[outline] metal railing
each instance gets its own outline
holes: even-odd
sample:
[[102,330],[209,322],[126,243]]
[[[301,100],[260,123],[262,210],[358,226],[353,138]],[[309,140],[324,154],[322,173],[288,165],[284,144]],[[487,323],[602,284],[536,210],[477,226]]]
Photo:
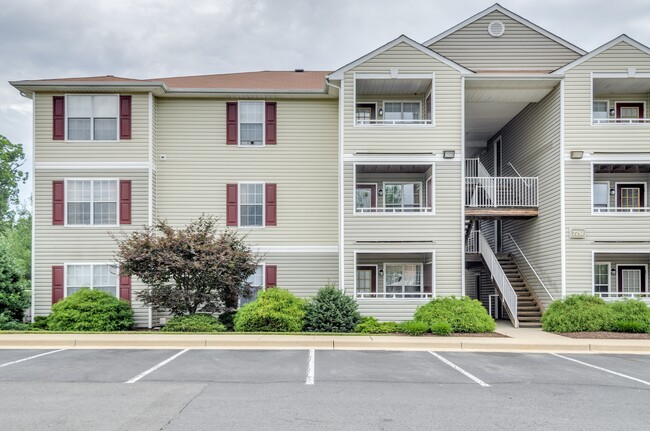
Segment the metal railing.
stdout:
[[514,327],[518,329],[519,325],[517,310],[517,295],[508,279],[492,249],[480,230],[478,231],[479,245],[479,251],[488,268],[498,290],[505,305],[508,310],[513,323]]
[[381,299],[424,299],[433,298],[433,293],[429,292],[425,293],[426,292],[357,292],[356,297],[360,299],[378,298]]
[[392,126],[417,125],[428,125],[432,124],[432,119],[411,119],[389,120],[384,120],[386,119],[378,120],[371,119],[373,120],[356,119],[355,122],[357,126],[381,126],[388,125]]
[[472,228],[470,232],[466,241],[466,248],[465,252],[469,254],[479,254],[479,231],[473,228]]
[[400,214],[407,213],[428,213],[432,212],[432,207],[371,207],[365,208],[357,207],[356,210],[357,213],[366,214],[370,214],[377,213],[384,214],[388,213],[391,214],[396,213]]
[[643,214],[650,213],[650,207],[593,207],[592,209],[593,213],[614,214],[634,214],[639,213]]
[[465,160],[465,176],[468,177],[491,177],[491,176],[485,167],[484,167],[479,158],[469,158]]
[[650,118],[613,118],[601,119],[593,118],[592,120],[593,124],[623,124],[627,125],[632,124],[650,124]]
[[521,255],[525,261],[529,268],[535,276],[539,282],[552,302],[554,298],[543,281],[534,268],[526,256],[523,251],[510,233],[506,233],[506,237],[510,239]]
[[650,302],[650,292],[597,292],[593,295],[599,296],[605,300],[609,300],[626,299],[624,298],[633,299],[640,299],[645,301],[643,302]]
[[465,177],[466,193],[465,205],[471,207],[538,207],[538,177]]

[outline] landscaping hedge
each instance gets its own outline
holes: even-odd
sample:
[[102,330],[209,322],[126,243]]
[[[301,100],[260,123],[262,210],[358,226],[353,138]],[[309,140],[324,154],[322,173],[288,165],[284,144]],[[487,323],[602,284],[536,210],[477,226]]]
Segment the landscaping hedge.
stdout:
[[391,333],[395,333],[399,332],[399,325],[395,322],[379,322],[375,317],[367,316],[363,316],[360,321],[360,323],[356,325],[355,332],[360,333],[378,334]]
[[162,329],[163,332],[226,332],[226,326],[219,321],[216,317],[208,314],[193,314],[195,315],[176,316],[169,320],[166,325]]
[[306,304],[304,300],[298,298],[287,290],[275,287],[259,293],[255,301],[245,304],[237,313],[234,319],[234,325],[235,331],[242,332],[300,332],[303,328],[303,322],[305,315]]
[[353,332],[361,317],[358,311],[356,301],[351,297],[346,295],[339,289],[330,285],[319,290],[315,298],[307,305],[305,317],[305,330],[316,332]]
[[457,298],[452,296],[439,298],[434,299],[428,303],[417,308],[414,317],[415,321],[424,322],[430,328],[436,325],[437,330],[444,332],[439,325],[442,322],[447,323],[451,328],[451,332],[460,333],[474,333],[493,332],[496,328],[495,322],[489,315],[487,311],[479,301],[465,297]]
[[48,329],[56,331],[84,331],[103,332],[129,330],[133,327],[133,312],[129,303],[101,290],[82,289],[53,305],[51,314],[47,320]]

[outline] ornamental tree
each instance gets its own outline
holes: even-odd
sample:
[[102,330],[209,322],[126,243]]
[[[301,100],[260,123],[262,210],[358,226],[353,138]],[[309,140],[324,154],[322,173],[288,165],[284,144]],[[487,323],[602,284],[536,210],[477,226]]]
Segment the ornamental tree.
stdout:
[[147,287],[136,295],[147,305],[159,310],[166,309],[176,315],[193,314],[200,312],[208,312],[213,313],[236,307],[240,295],[248,297],[253,293],[247,279],[255,272],[258,261],[257,257],[244,241],[244,237],[229,229],[218,231],[218,223],[216,218],[209,216],[203,216],[183,228],[176,229],[162,219],[154,225],[132,233],[121,239],[117,238],[118,247],[116,258],[122,275],[137,276]]

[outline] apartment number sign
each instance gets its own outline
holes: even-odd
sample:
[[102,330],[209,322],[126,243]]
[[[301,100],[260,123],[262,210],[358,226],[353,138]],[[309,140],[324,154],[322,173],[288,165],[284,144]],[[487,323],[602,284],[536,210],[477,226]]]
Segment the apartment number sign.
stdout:
[[586,238],[586,230],[584,229],[577,229],[571,228],[570,231],[570,237],[573,239],[582,239]]

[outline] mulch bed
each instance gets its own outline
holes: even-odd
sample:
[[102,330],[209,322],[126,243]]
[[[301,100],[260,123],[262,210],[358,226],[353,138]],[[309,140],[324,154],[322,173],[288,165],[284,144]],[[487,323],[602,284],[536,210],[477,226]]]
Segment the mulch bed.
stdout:
[[650,333],[629,333],[609,332],[602,331],[598,332],[580,332],[558,333],[555,334],[563,336],[570,338],[579,339],[614,339],[637,340],[650,340]]

